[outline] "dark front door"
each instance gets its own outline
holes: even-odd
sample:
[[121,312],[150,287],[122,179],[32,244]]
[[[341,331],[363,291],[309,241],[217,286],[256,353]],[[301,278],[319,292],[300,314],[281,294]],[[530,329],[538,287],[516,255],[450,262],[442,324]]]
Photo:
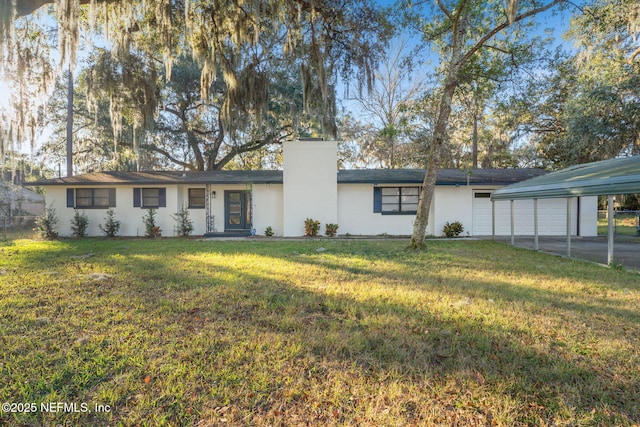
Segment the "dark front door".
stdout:
[[250,201],[250,191],[230,190],[225,190],[225,230],[247,230],[251,228]]

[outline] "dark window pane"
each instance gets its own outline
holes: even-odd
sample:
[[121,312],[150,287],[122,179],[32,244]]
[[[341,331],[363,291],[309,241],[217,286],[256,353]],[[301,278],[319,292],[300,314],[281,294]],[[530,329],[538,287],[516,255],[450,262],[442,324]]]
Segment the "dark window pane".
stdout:
[[402,211],[409,212],[413,211],[417,211],[418,203],[409,203],[405,204],[403,203],[402,207]]
[[396,187],[384,187],[380,190],[382,190],[382,194],[383,196],[398,195],[400,194],[400,188]]
[[81,208],[107,208],[111,206],[115,206],[115,188],[80,188],[76,190],[76,207]]
[[94,189],[93,194],[94,198],[93,205],[96,207],[109,207],[109,189],[107,188],[101,188],[99,189]]
[[189,208],[205,208],[205,189],[189,189]]
[[142,188],[142,207],[159,207],[160,192],[160,188]]

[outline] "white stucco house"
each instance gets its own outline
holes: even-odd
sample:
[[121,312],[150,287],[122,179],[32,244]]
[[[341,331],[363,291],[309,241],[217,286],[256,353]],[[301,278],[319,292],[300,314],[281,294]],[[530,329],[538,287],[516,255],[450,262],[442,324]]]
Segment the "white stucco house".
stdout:
[[[260,236],[268,226],[279,236],[300,236],[304,234],[304,220],[310,218],[320,221],[322,234],[325,224],[339,224],[338,234],[365,235],[410,235],[417,206],[419,190],[425,174],[425,170],[415,169],[373,170],[337,170],[337,143],[333,141],[287,141],[283,147],[283,170],[183,172],[177,171],[135,172],[99,172],[33,183],[46,188],[46,204],[55,208],[59,219],[58,230],[61,235],[71,235],[71,220],[75,210],[83,210],[89,218],[89,235],[101,235],[98,224],[104,224],[105,210],[113,208],[122,224],[118,235],[139,236],[144,234],[143,217],[146,209],[157,208],[157,222],[164,236],[175,235],[176,221],[171,217],[183,207],[188,209],[194,224],[194,235],[248,235],[253,231]],[[444,169],[439,172],[427,233],[439,237],[446,222],[461,221],[465,230],[464,235],[492,235],[492,217],[491,192],[499,188],[547,173],[539,169],[481,169],[466,171]],[[541,235],[564,235],[566,231],[566,203],[551,199],[539,203],[539,231]],[[597,197],[576,198],[572,212],[575,235],[597,235]],[[510,206],[508,201],[496,202],[496,235],[510,234]],[[519,214],[515,228],[516,234],[533,234],[527,212],[531,212],[530,201],[516,201],[515,208]]]

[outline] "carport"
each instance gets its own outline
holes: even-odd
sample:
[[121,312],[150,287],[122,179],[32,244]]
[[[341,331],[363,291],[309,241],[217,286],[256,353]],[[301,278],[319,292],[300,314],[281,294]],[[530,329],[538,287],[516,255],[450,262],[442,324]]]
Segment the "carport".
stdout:
[[640,193],[640,156],[619,158],[579,165],[507,186],[493,192],[491,198],[493,205],[493,235],[495,239],[495,200],[509,200],[511,208],[511,244],[515,244],[514,227],[514,200],[533,199],[534,243],[534,249],[539,251],[538,234],[538,199],[563,198],[567,200],[566,207],[566,252],[567,256],[571,257],[571,213],[572,199],[576,197],[604,195],[608,197],[608,251],[607,260],[608,264],[613,263],[614,238],[613,211],[613,195]]

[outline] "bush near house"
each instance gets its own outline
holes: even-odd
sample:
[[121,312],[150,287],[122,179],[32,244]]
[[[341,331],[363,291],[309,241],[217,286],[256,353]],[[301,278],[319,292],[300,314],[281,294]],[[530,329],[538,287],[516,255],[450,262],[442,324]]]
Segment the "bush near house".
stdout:
[[339,228],[338,224],[332,224],[334,223],[330,224],[325,224],[325,235],[329,236],[330,237],[335,237],[337,233],[338,228]]
[[161,229],[156,223],[156,209],[147,209],[147,213],[143,217],[143,221],[145,228],[145,237],[150,238],[154,238],[161,237]]
[[100,230],[108,237],[112,238],[116,236],[120,228],[121,222],[115,219],[115,212],[112,208],[106,211],[106,214],[104,227],[100,223],[99,226]]
[[71,224],[72,236],[78,238],[82,238],[87,236],[87,232],[89,221],[88,216],[83,212],[76,210],[72,219]]
[[462,223],[458,221],[456,221],[452,223],[447,222],[444,226],[443,229],[443,233],[447,238],[455,237],[459,236],[464,230]]
[[176,232],[178,236],[187,237],[192,233],[194,228],[193,221],[191,220],[189,210],[183,207],[182,207],[180,211],[176,213],[172,217],[176,222]]
[[51,207],[45,209],[44,214],[36,218],[35,224],[38,231],[43,238],[48,239],[54,239],[58,237],[57,224],[58,220],[55,208]]
[[305,236],[311,237],[315,237],[318,235],[320,228],[320,221],[315,220],[311,218],[307,218],[304,223],[305,229]]

